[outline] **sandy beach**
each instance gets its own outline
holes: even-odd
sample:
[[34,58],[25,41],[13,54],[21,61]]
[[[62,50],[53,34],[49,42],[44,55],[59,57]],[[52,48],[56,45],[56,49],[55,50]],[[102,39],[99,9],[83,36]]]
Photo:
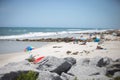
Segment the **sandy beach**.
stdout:
[[29,54],[25,52],[12,53],[8,54],[4,54],[0,55],[0,67],[1,67],[9,63],[13,62],[17,62],[27,59],[31,55],[35,56],[35,58],[37,58],[41,56],[53,56],[61,58],[68,57],[73,57],[77,59],[86,58],[100,57],[109,57],[113,59],[113,60],[119,58],[120,58],[120,52],[119,54],[120,48],[120,41],[115,39],[119,39],[120,38],[112,35],[106,35],[105,37],[110,39],[109,41],[105,41],[101,44],[98,46],[100,46],[104,49],[97,49],[95,48],[99,45],[98,44],[97,42],[87,42],[86,45],[82,45],[81,46],[82,42],[80,42],[77,44],[73,44],[73,42],[57,42],[46,45],[40,48],[36,48],[29,53],[31,54]]
[[[12,78],[16,78],[21,74],[27,72],[34,71],[39,74],[37,78],[38,78],[38,80],[76,80],[77,77],[77,80],[107,80],[114,79],[118,77],[119,78],[120,71],[119,67],[120,63],[119,64],[120,58],[120,52],[119,54],[120,48],[120,38],[117,33],[117,35],[116,35],[105,33],[96,33],[91,36],[89,35],[92,33],[76,33],[78,34],[72,37],[70,36],[63,38],[59,38],[55,39],[51,38],[45,39],[39,39],[42,44],[42,41],[48,41],[49,43],[41,47],[30,49],[33,47],[31,46],[25,48],[31,50],[27,52],[23,50],[24,51],[13,53],[5,54],[1,54],[0,57],[0,76],[2,80],[17,80]],[[32,42],[28,38],[27,41]],[[32,41],[36,41],[37,40],[32,40]],[[24,40],[20,40],[23,41],[24,43]],[[9,77],[7,76],[8,74],[9,76]]]

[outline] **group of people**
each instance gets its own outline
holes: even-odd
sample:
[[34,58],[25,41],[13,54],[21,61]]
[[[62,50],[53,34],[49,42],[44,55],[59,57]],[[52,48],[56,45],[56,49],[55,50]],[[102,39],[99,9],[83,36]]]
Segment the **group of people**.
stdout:
[[[99,38],[97,37],[95,33],[90,33],[88,38],[85,38],[82,33],[79,38],[77,37],[72,37],[73,40],[73,44],[78,44],[80,40],[82,42],[81,45],[86,45],[87,41],[91,41],[98,42],[98,45],[103,43],[103,42],[105,38],[104,39],[104,34],[101,33]],[[97,49],[104,49],[102,47],[98,46],[97,45]]]

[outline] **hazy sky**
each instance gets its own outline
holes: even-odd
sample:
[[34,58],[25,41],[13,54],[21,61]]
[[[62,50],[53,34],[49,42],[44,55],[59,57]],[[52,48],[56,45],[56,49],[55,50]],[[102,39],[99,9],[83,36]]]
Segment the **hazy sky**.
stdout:
[[3,26],[9,27],[9,26],[28,27],[33,27],[31,26],[40,27],[87,27],[94,27],[92,28],[98,27],[96,28],[100,27],[104,28],[113,27],[120,28],[120,0],[0,0],[0,27],[5,27]]

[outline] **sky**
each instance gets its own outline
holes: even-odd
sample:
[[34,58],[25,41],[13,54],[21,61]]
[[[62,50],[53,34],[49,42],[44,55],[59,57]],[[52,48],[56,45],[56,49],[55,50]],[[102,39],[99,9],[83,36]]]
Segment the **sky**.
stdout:
[[71,27],[88,28],[120,28],[120,0],[0,0],[0,27]]

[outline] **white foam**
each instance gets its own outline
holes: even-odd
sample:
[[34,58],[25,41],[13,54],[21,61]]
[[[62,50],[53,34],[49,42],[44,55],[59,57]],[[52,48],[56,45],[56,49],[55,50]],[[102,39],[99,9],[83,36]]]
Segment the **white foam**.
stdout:
[[38,37],[43,37],[44,39],[44,36],[48,36],[61,35],[67,34],[80,33],[88,33],[99,32],[103,32],[107,30],[85,30],[83,31],[68,31],[54,32],[32,32],[25,34],[18,35],[4,36],[0,36],[0,39],[18,39],[25,38]]
[[45,32],[47,33],[39,32],[35,32],[33,33],[31,32],[27,34],[17,35],[5,36],[0,36],[0,39],[14,39],[27,38],[35,37],[44,36],[56,35],[56,33],[54,32]]

